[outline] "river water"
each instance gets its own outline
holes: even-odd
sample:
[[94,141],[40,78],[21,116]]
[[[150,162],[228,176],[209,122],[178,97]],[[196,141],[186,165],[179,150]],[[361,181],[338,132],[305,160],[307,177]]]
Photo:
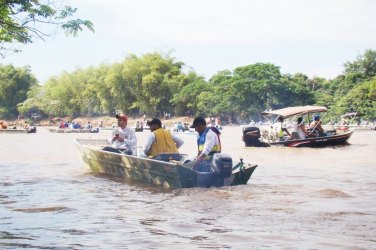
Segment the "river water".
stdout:
[[[376,131],[355,131],[347,146],[320,148],[246,148],[241,140],[241,127],[224,127],[222,135],[223,152],[231,155],[235,161],[241,157],[247,162],[253,162],[259,165],[247,185],[232,187],[204,189],[198,188],[163,191],[146,185],[132,185],[93,175],[83,165],[73,142],[73,138],[107,138],[111,131],[102,131],[97,134],[63,134],[51,133],[45,128],[38,128],[37,134],[0,134],[1,145],[0,156],[0,249],[376,249]],[[181,135],[185,142],[180,152],[192,154],[196,151],[195,136]],[[143,145],[148,132],[137,133],[139,145]]]

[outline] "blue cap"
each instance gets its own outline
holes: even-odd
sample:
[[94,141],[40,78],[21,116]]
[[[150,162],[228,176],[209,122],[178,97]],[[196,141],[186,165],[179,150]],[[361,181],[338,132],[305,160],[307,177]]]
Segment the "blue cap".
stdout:
[[314,117],[313,117],[315,121],[319,120],[320,118],[320,116],[318,115],[314,115]]

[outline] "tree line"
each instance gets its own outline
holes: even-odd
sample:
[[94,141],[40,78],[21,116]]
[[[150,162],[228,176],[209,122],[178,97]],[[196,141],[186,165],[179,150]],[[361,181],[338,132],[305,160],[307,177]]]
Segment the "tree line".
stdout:
[[40,85],[29,67],[16,68],[11,65],[0,65],[0,119],[16,117],[20,115],[26,116],[35,111],[46,117],[86,117],[110,115],[120,111],[134,116],[143,114],[160,117],[167,113],[178,116],[189,115],[200,115],[220,117],[226,122],[246,122],[251,119],[259,121],[261,112],[267,109],[276,109],[290,106],[311,105],[322,105],[328,107],[329,111],[327,118],[335,121],[344,113],[356,111],[362,113],[364,119],[372,120],[376,118],[376,51],[368,49],[354,61],[344,63],[344,71],[332,80],[319,77],[310,78],[302,73],[294,74],[282,74],[279,67],[270,63],[258,63],[238,67],[233,70],[221,70],[207,80],[193,71],[184,72],[184,63],[170,56],[155,52],[145,54],[141,56],[130,54],[121,62],[80,69],[70,72],[64,72],[47,80],[46,84]]

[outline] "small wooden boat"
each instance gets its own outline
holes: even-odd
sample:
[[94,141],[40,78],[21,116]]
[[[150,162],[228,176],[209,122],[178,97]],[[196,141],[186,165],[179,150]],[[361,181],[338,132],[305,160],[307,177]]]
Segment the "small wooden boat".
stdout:
[[33,126],[28,129],[14,128],[0,129],[0,133],[10,133],[8,134],[16,133],[14,134],[21,133],[28,133],[28,134],[32,133],[36,133],[37,130],[35,126]]
[[[300,106],[298,107],[291,107],[275,110],[264,111],[262,114],[265,116],[267,115],[275,117],[274,122],[262,127],[243,127],[243,136],[242,138],[246,146],[261,147],[277,146],[300,147],[322,147],[343,144],[347,143],[347,141],[351,136],[354,130],[329,130],[320,135],[313,133],[309,137],[298,139],[287,137],[280,138],[274,134],[277,132],[273,130],[273,125],[279,117],[290,119],[291,123],[296,117],[300,117],[309,121],[310,116],[314,113],[326,113],[328,108],[321,106]],[[316,132],[313,129],[312,132]]]
[[337,124],[331,124],[323,125],[323,128],[328,129],[342,130],[345,131],[350,129],[355,130],[375,130],[376,128],[375,124],[373,124],[366,122],[360,122],[360,117],[363,115],[359,112],[351,112],[345,114],[341,116],[341,121]]
[[181,131],[176,131],[174,130],[170,131],[174,134],[181,135],[191,135],[198,136],[198,133],[193,129],[189,129],[191,130]]
[[99,128],[97,129],[84,129],[86,128],[81,129],[77,129],[63,128],[49,128],[51,129],[47,129],[52,133],[97,133],[99,132]]
[[[132,126],[134,127],[130,127],[136,132],[143,132],[145,128],[146,131],[147,130],[151,130],[150,129],[148,126],[147,128],[141,127]],[[107,130],[112,131],[118,127],[102,127],[104,128],[100,128],[100,130],[109,131]]]
[[107,174],[121,179],[127,182],[134,182],[132,181],[147,183],[165,188],[215,187],[246,184],[257,166],[257,165],[246,164],[241,161],[233,167],[232,160],[226,155],[222,154],[218,154],[213,171],[206,173],[199,172],[192,170],[187,162],[188,156],[183,154],[163,154],[159,155],[154,159],[144,158],[125,154],[118,152],[112,152],[104,150],[108,144],[107,140],[85,139],[76,139],[75,142],[81,157],[85,165],[95,173],[100,174]]

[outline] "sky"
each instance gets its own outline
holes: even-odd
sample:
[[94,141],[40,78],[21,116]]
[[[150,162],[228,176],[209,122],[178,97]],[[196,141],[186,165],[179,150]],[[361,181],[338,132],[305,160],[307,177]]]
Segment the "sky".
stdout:
[[192,70],[208,79],[219,71],[227,69],[232,71],[237,67],[258,63],[271,63],[280,67],[281,73],[286,74],[303,73],[310,77],[334,78],[344,70],[344,63],[354,61],[368,49],[376,50],[376,1],[372,0],[104,0],[65,0],[66,4],[79,8],[76,17],[92,20],[96,32],[84,31],[77,37],[67,37],[62,33],[46,41],[36,41],[32,44],[21,47],[22,53],[10,55],[0,60],[0,64],[12,64],[17,67],[30,66],[32,72],[42,84],[51,77],[59,75],[64,72],[72,72],[77,69],[85,69],[91,66],[121,62],[129,54],[141,56],[147,53],[156,52],[166,54],[185,64],[184,72]]

